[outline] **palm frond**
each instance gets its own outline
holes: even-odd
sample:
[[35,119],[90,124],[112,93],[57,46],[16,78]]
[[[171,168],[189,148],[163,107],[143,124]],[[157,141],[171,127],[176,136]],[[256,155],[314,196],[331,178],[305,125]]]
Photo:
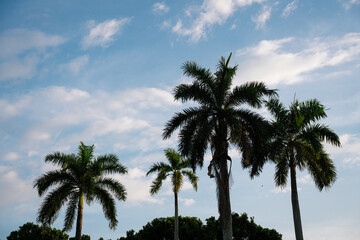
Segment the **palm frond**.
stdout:
[[109,222],[109,228],[111,229],[115,229],[117,225],[118,222],[116,218],[117,214],[116,212],[115,201],[114,199],[108,191],[104,189],[97,186],[95,188],[94,195],[96,200],[98,200],[102,207],[105,217]]
[[195,190],[197,191],[197,186],[198,188],[197,184],[199,180],[199,178],[195,175],[193,171],[187,170],[182,170],[181,173],[187,177]]
[[204,109],[199,108],[192,107],[185,109],[181,112],[175,113],[171,120],[166,123],[163,133],[163,139],[168,139],[175,130],[181,127],[188,121],[200,114],[203,110]]
[[267,86],[262,82],[249,82],[235,87],[233,90],[229,95],[227,100],[225,104],[225,106],[237,106],[241,104],[247,104],[252,107],[259,108],[260,108],[264,100],[264,97],[273,97],[277,96],[277,90],[267,88]]
[[175,87],[174,90],[174,96],[175,100],[181,100],[182,102],[186,102],[191,100],[199,103],[202,105],[213,105],[215,104],[215,100],[213,94],[209,88],[203,85],[199,82],[196,81],[191,84],[181,84]]
[[69,201],[67,205],[67,208],[64,223],[64,227],[63,231],[65,231],[66,232],[71,230],[75,219],[76,211],[77,210],[80,196],[78,192],[73,192],[69,197]]
[[58,184],[73,183],[75,180],[72,175],[65,171],[59,170],[53,170],[55,171],[50,171],[46,173],[40,177],[34,180],[34,188],[37,188],[39,196],[41,196],[51,187]]
[[97,157],[92,164],[93,167],[95,168],[99,167],[99,175],[108,174],[125,174],[128,172],[126,167],[120,163],[118,157],[114,154],[107,154],[105,155],[101,155]]
[[304,124],[308,124],[312,122],[314,122],[323,118],[327,117],[324,105],[323,105],[316,99],[312,99],[307,101],[299,103],[299,111],[304,117]]
[[110,178],[99,178],[95,183],[95,184],[97,187],[106,189],[112,192],[118,200],[120,200],[125,201],[126,199],[127,193],[125,188],[124,185],[114,179]]
[[307,127],[299,134],[299,138],[306,140],[310,142],[319,141],[325,141],[337,147],[340,147],[341,145],[339,137],[336,133],[327,126],[322,124],[314,124],[312,125]]
[[183,181],[183,177],[180,171],[174,171],[171,177],[171,179],[173,190],[174,193],[178,193],[181,188],[182,187],[184,182]]
[[71,161],[75,161],[76,157],[76,155],[72,154],[66,154],[58,152],[54,152],[54,153],[46,155],[45,160],[45,162],[49,162],[59,166],[62,168],[65,168]]
[[171,166],[163,162],[157,162],[159,163],[154,163],[150,168],[148,172],[146,173],[146,177],[147,176],[152,173],[156,172],[160,172],[167,173],[171,172],[172,170]]
[[47,226],[51,225],[56,219],[61,208],[66,202],[71,194],[73,193],[74,189],[72,185],[68,183],[67,184],[63,184],[49,193],[44,200],[38,212],[37,221]]
[[284,152],[279,158],[276,165],[276,168],[274,177],[276,186],[278,186],[285,187],[287,183],[287,179],[289,170],[289,163],[286,157]]
[[182,68],[184,75],[195,79],[195,81],[199,82],[203,87],[208,88],[214,93],[215,85],[213,77],[213,76],[210,70],[200,67],[196,62],[190,61],[188,61],[183,64],[181,68]]
[[158,193],[162,186],[163,181],[165,180],[168,175],[167,173],[163,172],[159,172],[156,178],[152,183],[151,187],[150,188],[150,194],[152,195],[156,195],[154,194]]

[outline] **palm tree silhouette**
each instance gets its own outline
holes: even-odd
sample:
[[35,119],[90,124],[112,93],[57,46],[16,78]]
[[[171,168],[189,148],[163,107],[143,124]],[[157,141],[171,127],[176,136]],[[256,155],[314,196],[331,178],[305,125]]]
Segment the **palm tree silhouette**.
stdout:
[[90,146],[85,146],[82,141],[78,148],[78,155],[55,152],[46,156],[45,161],[52,163],[60,167],[60,169],[47,172],[35,180],[33,188],[37,188],[39,196],[43,196],[51,187],[56,186],[45,198],[38,212],[37,220],[45,225],[51,225],[56,219],[61,208],[67,203],[66,215],[64,222],[64,231],[68,231],[72,229],[73,224],[77,210],[76,240],[80,240],[82,230],[83,212],[83,205],[84,199],[90,205],[95,198],[102,206],[104,214],[109,223],[110,229],[115,229],[118,222],[116,218],[116,214],[115,201],[110,192],[119,200],[126,201],[126,191],[124,186],[113,178],[105,177],[106,174],[123,174],[127,173],[127,169],[120,163],[117,156],[113,154],[102,155],[95,158],[93,153],[94,149],[94,145]]
[[178,212],[178,193],[183,185],[183,177],[186,176],[189,180],[195,190],[197,190],[197,186],[198,178],[191,169],[191,166],[189,160],[184,158],[178,153],[173,149],[169,148],[164,150],[167,159],[169,164],[163,162],[159,162],[152,165],[146,175],[156,172],[158,173],[156,179],[152,183],[150,191],[151,195],[158,193],[162,186],[163,181],[170,175],[172,185],[172,189],[174,193],[175,203],[174,231],[174,240],[179,240]]
[[324,188],[329,188],[336,179],[336,170],[332,160],[329,157],[322,144],[325,141],[335,146],[341,146],[339,138],[328,126],[318,123],[318,120],[326,117],[325,108],[319,101],[315,99],[302,102],[294,100],[287,110],[281,102],[277,99],[270,99],[266,104],[275,119],[272,124],[274,128],[274,134],[270,141],[270,153],[269,158],[276,162],[275,182],[277,186],[286,187],[289,169],[290,170],[291,188],[291,196],[296,240],[302,240],[303,236],[300,211],[297,188],[296,177],[296,169],[302,170],[307,169],[310,173],[317,187],[320,191]]
[[190,84],[181,84],[174,88],[174,98],[183,102],[192,101],[198,102],[199,106],[186,108],[181,112],[176,113],[166,125],[163,134],[164,139],[169,138],[179,128],[179,149],[182,155],[189,157],[193,168],[202,167],[204,161],[203,157],[209,145],[212,151],[212,159],[208,167],[208,173],[210,177],[215,177],[217,188],[218,206],[224,240],[233,240],[229,180],[231,169],[227,164],[231,159],[228,154],[230,143],[242,152],[242,163],[244,167],[265,162],[265,157],[262,146],[262,135],[269,125],[260,115],[245,108],[239,108],[244,104],[256,108],[262,107],[263,97],[276,95],[276,91],[268,89],[263,83],[253,82],[231,88],[233,78],[236,72],[237,66],[233,67],[228,66],[231,56],[226,61],[223,56],[220,60],[214,75],[208,70],[199,66],[194,62],[186,62],[182,67],[185,75],[195,80]]

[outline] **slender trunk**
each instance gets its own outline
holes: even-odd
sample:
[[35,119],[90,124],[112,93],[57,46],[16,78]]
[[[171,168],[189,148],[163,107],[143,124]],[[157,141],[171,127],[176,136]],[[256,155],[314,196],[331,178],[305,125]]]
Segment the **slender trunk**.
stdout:
[[77,240],[81,240],[82,227],[83,213],[83,194],[81,194],[79,199],[78,208],[77,224],[76,227],[76,234],[75,239]]
[[178,197],[177,192],[174,193],[175,197],[175,209],[174,226],[174,240],[179,240],[179,231],[178,214]]
[[218,170],[215,171],[216,177],[216,182],[218,190],[218,203],[220,218],[221,227],[223,238],[223,240],[233,240],[232,223],[231,208],[230,197],[229,176],[227,164],[227,155],[223,154],[223,156],[219,156],[218,160]]
[[218,181],[219,187],[218,185],[219,194],[218,198],[219,204],[220,222],[221,220],[222,230],[223,240],[233,240],[232,221],[231,208],[230,197],[229,176],[227,164],[227,159],[222,159],[221,163],[220,164],[220,181]]
[[301,220],[300,210],[298,196],[296,178],[296,168],[295,164],[291,164],[290,168],[291,180],[291,198],[292,202],[293,216],[295,232],[296,240],[303,240],[303,234]]

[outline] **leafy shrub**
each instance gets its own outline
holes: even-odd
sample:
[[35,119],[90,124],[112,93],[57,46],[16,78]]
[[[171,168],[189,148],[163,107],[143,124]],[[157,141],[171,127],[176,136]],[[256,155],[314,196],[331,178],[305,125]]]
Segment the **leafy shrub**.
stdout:
[[20,227],[19,229],[20,230],[11,232],[9,236],[8,235],[7,240],[68,240],[68,235],[62,231],[57,229],[43,226],[40,226],[29,222]]

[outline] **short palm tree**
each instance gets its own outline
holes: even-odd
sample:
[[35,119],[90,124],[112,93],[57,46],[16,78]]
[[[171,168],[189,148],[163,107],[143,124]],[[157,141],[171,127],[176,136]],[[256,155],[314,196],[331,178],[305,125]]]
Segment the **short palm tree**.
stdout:
[[274,130],[274,134],[271,139],[270,147],[271,151],[269,158],[276,162],[275,182],[277,186],[286,187],[289,169],[290,170],[291,190],[291,196],[296,240],[302,240],[303,236],[298,196],[296,178],[296,169],[302,170],[307,169],[310,173],[316,185],[320,191],[324,188],[328,188],[336,179],[336,170],[333,162],[325,151],[322,143],[325,141],[336,146],[340,146],[339,138],[328,126],[318,123],[318,120],[326,117],[325,108],[319,101],[315,99],[303,102],[295,100],[287,110],[281,102],[277,99],[271,99],[266,104],[275,119],[273,122]]
[[126,191],[124,186],[113,178],[105,177],[106,174],[123,174],[127,173],[127,169],[120,163],[117,156],[113,154],[102,155],[94,158],[94,145],[90,146],[86,146],[81,142],[78,148],[78,154],[67,154],[55,152],[46,156],[45,161],[52,163],[60,167],[60,169],[47,172],[35,180],[33,188],[37,188],[39,196],[43,196],[50,187],[57,186],[45,198],[38,212],[37,220],[45,225],[51,225],[56,219],[61,208],[67,203],[66,215],[64,222],[64,231],[68,231],[72,228],[77,210],[76,240],[80,240],[82,228],[83,214],[83,204],[84,198],[89,205],[95,198],[102,206],[105,216],[109,221],[109,228],[114,229],[117,225],[115,201],[111,194],[112,192],[117,199],[125,201],[126,197]]
[[276,91],[268,89],[264,83],[252,82],[231,88],[232,80],[236,73],[237,66],[233,67],[228,66],[231,56],[226,60],[222,57],[217,67],[217,71],[213,74],[208,70],[199,66],[194,62],[186,62],[182,67],[185,75],[195,80],[190,84],[181,84],[174,88],[174,98],[183,102],[194,101],[200,105],[187,108],[180,112],[176,113],[166,125],[163,134],[164,139],[168,138],[179,128],[179,149],[182,154],[190,159],[193,169],[203,166],[205,152],[210,145],[212,153],[212,159],[208,167],[208,173],[210,177],[215,177],[217,188],[218,205],[224,240],[233,240],[229,180],[231,169],[228,164],[231,159],[228,154],[229,146],[233,145],[242,152],[242,163],[244,167],[256,164],[260,165],[265,162],[266,157],[262,147],[262,136],[269,125],[260,115],[242,106],[246,105],[249,107],[260,108],[263,101],[263,97],[276,95]]
[[164,152],[169,164],[163,162],[159,162],[152,165],[146,175],[156,172],[158,173],[156,179],[152,183],[150,191],[151,195],[158,193],[162,186],[163,181],[170,175],[175,201],[175,206],[174,229],[174,240],[179,240],[178,212],[178,193],[183,185],[183,176],[187,177],[195,190],[197,190],[197,186],[198,178],[191,169],[190,161],[184,158],[178,153],[173,149],[168,148]]

